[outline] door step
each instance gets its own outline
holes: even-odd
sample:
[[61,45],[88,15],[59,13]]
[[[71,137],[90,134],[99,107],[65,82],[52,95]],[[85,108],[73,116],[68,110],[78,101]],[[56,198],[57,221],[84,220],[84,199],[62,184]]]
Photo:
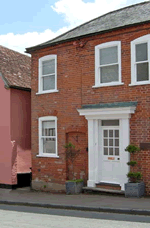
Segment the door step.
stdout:
[[121,186],[119,184],[109,183],[101,182],[96,184],[96,188],[108,189],[115,190],[121,190]]
[[92,187],[84,187],[82,188],[84,192],[86,192],[90,191],[91,193],[91,191],[96,192],[111,193],[124,195],[125,194],[123,190],[109,189],[104,188]]

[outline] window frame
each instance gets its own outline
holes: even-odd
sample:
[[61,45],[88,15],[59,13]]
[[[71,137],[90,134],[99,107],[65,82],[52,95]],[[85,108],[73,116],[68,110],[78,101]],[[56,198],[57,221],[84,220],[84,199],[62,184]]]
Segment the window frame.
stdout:
[[[58,149],[57,140],[58,142],[57,135],[57,117],[55,116],[46,116],[42,117],[39,117],[38,122],[39,142],[39,155],[38,153],[37,157],[52,157],[59,158],[58,153]],[[50,120],[55,121],[55,132],[56,136],[55,134],[56,144],[56,152],[55,154],[47,153],[43,153],[43,149],[42,136],[42,122],[47,121],[52,121]]]
[[[149,34],[142,36],[132,41],[131,42],[131,84],[128,85],[130,86],[139,85],[150,84],[150,34]],[[147,61],[149,65],[149,73],[148,71],[149,80],[143,81],[137,81],[136,66],[136,46],[137,44],[141,44],[143,43],[147,43],[148,50],[147,51],[148,57],[148,61]]]
[[[102,145],[103,157],[106,158],[111,157],[113,156],[117,158],[118,157],[120,157],[120,126],[101,126],[102,128],[102,141],[103,139]],[[113,137],[115,136],[111,137],[108,137],[110,136],[106,137],[104,135],[104,130],[107,130],[109,133],[109,130],[114,130],[112,131],[118,130],[119,132],[119,137]],[[104,152],[104,148],[109,148],[107,149],[112,148],[113,148],[113,153],[114,151],[114,149],[117,148],[119,149],[119,155],[114,155],[116,154],[110,155],[109,156],[109,152],[108,150],[108,155],[105,155]],[[106,139],[108,139],[108,144],[106,147],[104,144],[104,139],[108,138]],[[113,139],[113,146],[110,146],[109,143],[109,139]],[[115,139],[118,139],[119,140],[119,144],[117,147],[114,142],[115,142]],[[107,158],[106,160],[108,160]]]
[[[55,54],[51,55],[47,55],[40,58],[39,57],[38,68],[38,93],[35,94],[42,94],[49,93],[58,92],[57,87],[57,55],[53,55]],[[45,61],[51,60],[54,59],[55,61],[55,88],[50,90],[43,90],[43,84],[42,77],[43,79],[42,70],[42,63]]]
[[[115,86],[125,84],[120,80],[122,80],[121,77],[121,41],[110,41],[112,42],[103,43],[96,46],[95,47],[95,85],[92,87],[94,88],[106,86]],[[100,60],[100,50],[104,48],[115,47],[113,46],[117,46],[118,50],[118,63],[115,64],[118,64],[118,73],[119,73],[118,77],[118,81],[111,82],[105,83],[101,83],[100,80],[100,62],[99,64]],[[109,67],[109,64],[105,64],[108,65]]]

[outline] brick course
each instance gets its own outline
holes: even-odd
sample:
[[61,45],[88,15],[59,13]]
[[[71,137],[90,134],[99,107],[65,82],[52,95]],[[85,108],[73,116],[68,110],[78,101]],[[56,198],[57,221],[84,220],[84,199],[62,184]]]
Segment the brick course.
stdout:
[[[67,170],[68,170],[65,158],[65,152],[64,145],[67,141],[67,137],[68,133],[72,143],[77,145],[81,150],[76,162],[76,174],[78,178],[83,177],[86,183],[88,176],[88,153],[86,149],[88,145],[87,134],[87,120],[83,117],[79,116],[77,109],[82,107],[81,105],[86,104],[105,103],[131,101],[137,101],[138,103],[135,113],[131,116],[130,123],[130,142],[139,146],[141,143],[150,142],[150,85],[128,86],[131,82],[131,69],[130,42],[139,37],[150,33],[150,23],[143,24],[115,30],[89,37],[84,38],[76,41],[81,41],[85,42],[85,46],[81,47],[74,46],[72,41],[41,49],[33,52],[32,55],[32,135],[32,165],[33,181],[43,181],[46,183],[54,183],[64,185],[68,175]],[[95,45],[111,41],[121,41],[122,82],[125,83],[122,85],[97,88],[92,88],[95,82]],[[35,157],[38,153],[38,117],[42,116],[57,116],[58,120],[58,150],[59,158],[45,158]],[[39,58],[51,54],[57,54],[57,88],[59,92],[40,95],[35,95],[38,91],[38,60]],[[137,156],[138,163],[141,168],[143,179],[146,184],[146,188],[147,194],[150,194],[150,151],[141,151]],[[77,143],[74,139],[79,135],[79,140]]]

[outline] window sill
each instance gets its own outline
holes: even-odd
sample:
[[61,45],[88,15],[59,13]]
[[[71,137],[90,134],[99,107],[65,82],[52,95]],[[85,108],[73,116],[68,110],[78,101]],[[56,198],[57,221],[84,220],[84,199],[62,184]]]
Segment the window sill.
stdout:
[[36,155],[36,157],[49,157],[54,158],[58,158],[60,157],[56,155],[46,154],[42,154],[40,155]]
[[59,92],[59,90],[50,90],[48,91],[40,92],[36,93],[36,95],[47,94],[48,93],[52,93]]
[[93,88],[97,88],[109,86],[115,86],[124,85],[124,83],[113,83],[115,84],[111,83],[105,83],[107,84],[95,85],[91,87]]
[[150,84],[150,81],[142,81],[144,82],[134,83],[129,84],[129,86],[135,86],[142,85],[146,85]]

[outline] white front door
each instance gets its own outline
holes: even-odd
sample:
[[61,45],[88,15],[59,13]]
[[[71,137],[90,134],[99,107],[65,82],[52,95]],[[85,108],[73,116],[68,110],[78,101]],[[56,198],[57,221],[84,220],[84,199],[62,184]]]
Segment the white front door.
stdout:
[[135,111],[136,107],[135,105],[131,106],[120,107],[116,107],[116,103],[113,108],[87,108],[78,110],[80,115],[84,115],[88,121],[88,181],[87,183],[88,187],[95,187],[97,183],[102,182],[113,183],[117,183],[121,185],[121,189],[124,190],[124,184],[128,181],[127,176],[128,171],[129,173],[129,166],[126,164],[129,160],[129,154],[124,149],[129,145],[130,141],[130,124],[129,120],[131,116]]
[[120,130],[119,125],[117,126],[101,126],[101,132],[100,136],[101,138],[100,142],[101,144],[99,148],[100,148],[100,154],[101,152],[100,161],[101,172],[100,175],[100,181],[103,182],[110,183],[114,183],[118,184],[120,183],[121,173],[121,165],[122,159],[121,161],[120,142]]

